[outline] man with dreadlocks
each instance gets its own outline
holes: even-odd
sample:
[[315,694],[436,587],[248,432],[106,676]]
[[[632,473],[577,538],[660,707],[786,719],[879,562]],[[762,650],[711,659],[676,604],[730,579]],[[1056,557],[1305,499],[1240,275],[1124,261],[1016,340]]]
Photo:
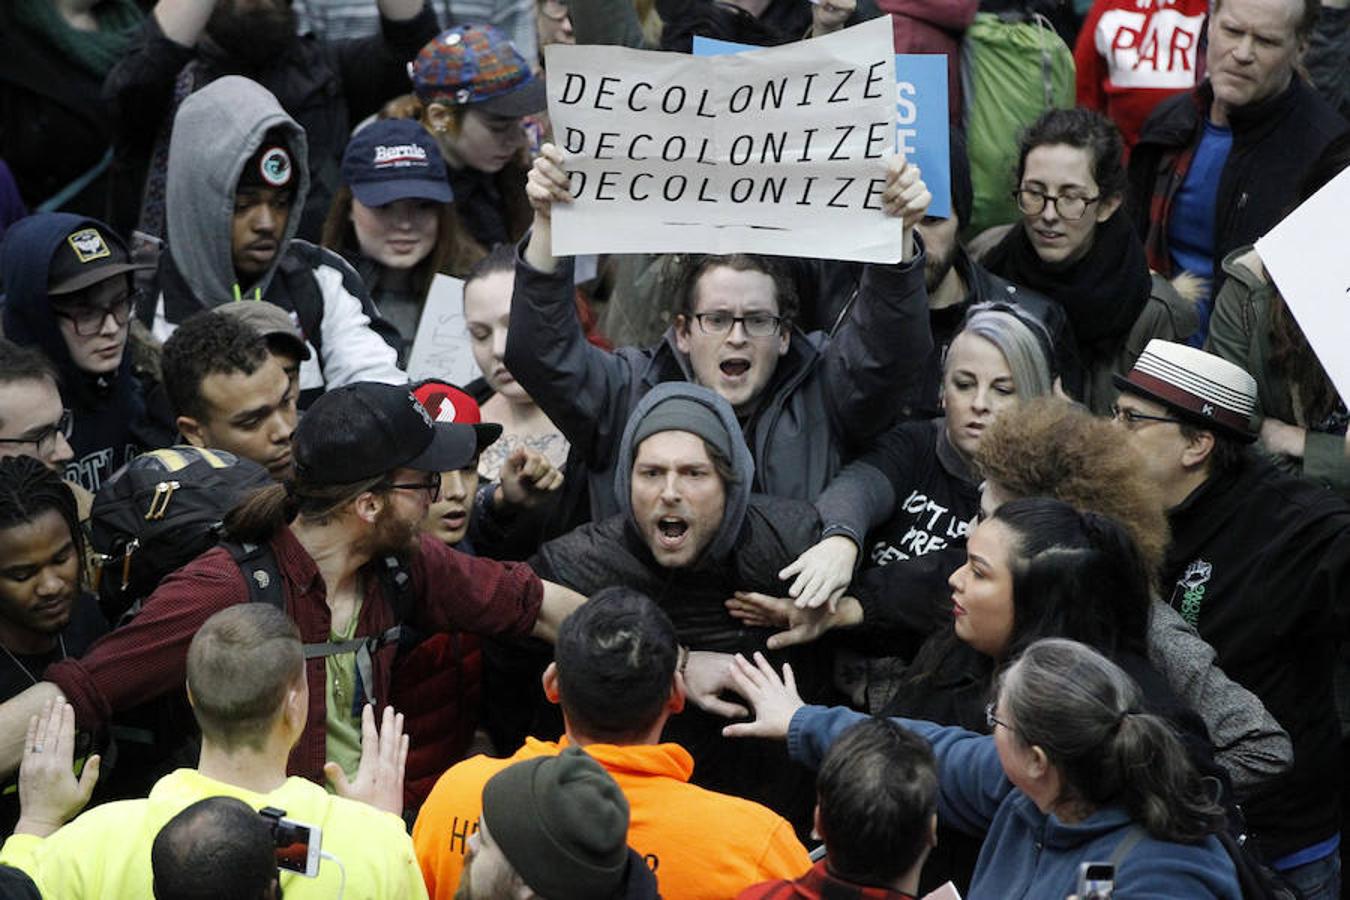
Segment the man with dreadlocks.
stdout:
[[[108,629],[93,596],[82,593],[84,548],[74,495],[65,481],[36,457],[17,456],[0,459],[0,703],[39,682],[48,666],[65,658],[77,658]],[[18,818],[19,808],[15,776],[0,787],[0,834],[10,834]],[[97,767],[97,757],[89,765]]]

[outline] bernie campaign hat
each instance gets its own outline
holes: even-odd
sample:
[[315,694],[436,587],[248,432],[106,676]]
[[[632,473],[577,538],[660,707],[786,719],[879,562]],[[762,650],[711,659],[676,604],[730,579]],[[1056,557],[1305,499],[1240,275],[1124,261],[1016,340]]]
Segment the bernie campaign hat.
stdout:
[[477,453],[476,435],[447,423],[435,424],[424,407],[405,385],[359,382],[327,391],[312,404],[301,419],[292,439],[297,479],[308,484],[350,484],[373,478],[400,467],[429,472],[443,472],[463,468]]
[[542,79],[536,76],[527,61],[504,34],[492,26],[475,24],[454,27],[442,33],[422,48],[408,68],[417,97],[425,103],[439,102],[459,106],[471,106],[493,116],[516,118],[544,111],[547,105],[546,90]]
[[308,360],[313,355],[302,333],[291,315],[275,304],[261,300],[238,300],[220,304],[212,311],[233,317],[257,331],[270,343],[275,342],[281,344],[301,360]]
[[447,180],[446,167],[438,145],[422,125],[412,119],[387,119],[374,121],[356,133],[347,146],[342,163],[342,177],[357,201],[368,207],[381,207],[402,199],[421,199],[444,203],[453,200],[452,190]]
[[116,276],[154,268],[151,264],[133,263],[126,245],[111,228],[95,220],[86,220],[68,234],[54,252],[48,272],[49,285],[47,292],[50,297],[75,293]]
[[1117,388],[1162,403],[1189,423],[1249,443],[1258,437],[1251,423],[1256,410],[1257,388],[1254,378],[1242,368],[1222,358],[1190,346],[1158,339],[1151,339],[1127,376],[1114,375]]
[[[453,423],[456,427],[473,429],[476,438],[477,456],[500,437],[504,428],[498,423],[482,423],[480,407],[472,397],[457,387],[435,379],[427,379],[413,386],[413,396],[424,406],[436,424]],[[468,465],[473,460],[466,460],[464,465]]]

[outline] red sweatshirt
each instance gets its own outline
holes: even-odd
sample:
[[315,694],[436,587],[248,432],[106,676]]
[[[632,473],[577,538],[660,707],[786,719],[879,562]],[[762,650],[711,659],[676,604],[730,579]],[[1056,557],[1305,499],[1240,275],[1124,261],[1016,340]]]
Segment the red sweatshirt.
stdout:
[[1200,40],[1207,7],[1207,0],[1095,0],[1080,31],[1074,52],[1077,74],[1077,104],[1106,113],[1121,129],[1128,150],[1136,143],[1142,125],[1157,104],[1171,95],[1193,88],[1204,68]]

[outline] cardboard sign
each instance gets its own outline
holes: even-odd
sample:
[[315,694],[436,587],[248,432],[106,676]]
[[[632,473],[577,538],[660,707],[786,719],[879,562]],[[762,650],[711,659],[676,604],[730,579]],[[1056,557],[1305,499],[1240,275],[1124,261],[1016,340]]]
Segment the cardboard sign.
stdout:
[[550,119],[570,177],[573,202],[554,206],[553,251],[556,255],[609,252],[751,252],[892,263],[901,259],[902,222],[881,211],[887,159],[895,150],[894,58],[889,20],[880,18],[823,38],[714,58],[606,47],[554,45],[546,49]]
[[1345,352],[1350,343],[1350,260],[1343,231],[1345,212],[1350,206],[1350,169],[1346,169],[1255,243],[1257,252],[1307,339],[1312,349],[1342,398],[1350,398],[1350,353]]
[[482,375],[472,355],[471,339],[467,331],[463,311],[463,281],[438,273],[434,278],[425,303],[407,365],[407,373],[411,381],[436,378],[462,387]]
[[[950,159],[948,110],[947,59],[944,54],[896,54],[897,150],[918,166],[932,197],[928,215],[944,218],[951,216]],[[756,49],[750,46],[695,35],[692,52],[696,56],[716,56]]]

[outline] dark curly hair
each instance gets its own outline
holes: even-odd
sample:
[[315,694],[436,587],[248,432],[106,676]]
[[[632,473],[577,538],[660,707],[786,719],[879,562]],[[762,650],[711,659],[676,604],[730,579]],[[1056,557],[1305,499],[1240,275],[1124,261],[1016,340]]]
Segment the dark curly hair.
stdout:
[[185,416],[200,420],[207,418],[206,402],[201,394],[201,384],[208,375],[238,372],[249,376],[267,361],[268,351],[265,337],[249,325],[233,317],[208,310],[194,315],[185,321],[163,345],[161,360],[163,381],[174,416]]
[[1020,134],[1016,177],[1019,184],[1024,174],[1028,153],[1037,147],[1060,144],[1081,149],[1088,152],[1092,174],[1103,200],[1120,196],[1126,191],[1127,177],[1123,162],[1123,142],[1119,129],[1111,120],[1095,111],[1083,108],[1047,110]]
[[693,255],[685,258],[679,278],[676,313],[687,320],[694,312],[696,287],[702,276],[713,269],[723,267],[742,272],[759,272],[771,278],[774,283],[778,314],[783,320],[784,325],[789,325],[795,321],[799,312],[799,299],[794,281],[788,268],[780,261],[772,257],[753,254],[730,254],[726,255]]
[[80,582],[85,583],[85,565],[84,532],[80,525],[76,498],[67,483],[54,471],[39,459],[24,455],[0,458],[0,530],[12,528],[30,523],[41,514],[49,510],[57,512],[69,528],[76,556],[79,561]]

